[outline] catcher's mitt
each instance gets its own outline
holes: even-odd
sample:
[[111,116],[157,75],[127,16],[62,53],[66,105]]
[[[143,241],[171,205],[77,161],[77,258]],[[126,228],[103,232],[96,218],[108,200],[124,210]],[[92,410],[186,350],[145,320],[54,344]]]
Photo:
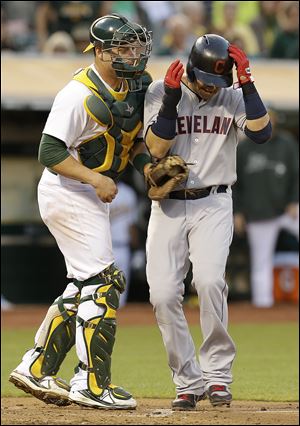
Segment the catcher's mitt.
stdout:
[[175,187],[186,179],[188,175],[188,168],[186,163],[181,157],[177,155],[169,156],[162,159],[155,164],[153,164],[146,175],[146,180],[149,186],[148,195],[150,199],[154,200],[159,201],[165,198],[168,198],[168,194],[175,189]]

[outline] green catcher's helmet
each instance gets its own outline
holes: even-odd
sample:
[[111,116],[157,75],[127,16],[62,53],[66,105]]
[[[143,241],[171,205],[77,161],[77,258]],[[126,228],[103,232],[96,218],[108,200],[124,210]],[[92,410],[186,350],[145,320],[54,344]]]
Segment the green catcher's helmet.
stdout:
[[[100,47],[102,52],[102,60],[111,61],[116,73],[117,77],[126,79],[131,87],[137,84],[130,85],[130,80],[135,80],[136,82],[144,71],[152,49],[152,36],[150,31],[138,24],[129,22],[127,18],[117,14],[110,14],[99,18],[93,22],[90,28],[90,43],[84,51],[85,52],[96,47]],[[104,59],[104,52],[110,53],[109,59]]]

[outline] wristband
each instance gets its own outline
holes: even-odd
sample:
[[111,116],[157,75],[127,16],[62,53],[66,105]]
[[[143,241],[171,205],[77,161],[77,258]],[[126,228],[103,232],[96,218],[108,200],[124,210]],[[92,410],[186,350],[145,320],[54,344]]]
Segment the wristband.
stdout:
[[166,85],[164,87],[165,93],[162,100],[162,105],[159,111],[158,116],[156,122],[152,124],[151,128],[154,134],[162,139],[171,140],[176,136],[176,121],[178,114],[177,109],[177,105],[181,99],[182,93],[181,87],[177,88],[171,88]]
[[178,114],[177,111],[177,105],[181,99],[182,93],[181,87],[177,88],[171,88],[165,85],[165,93],[162,100],[162,105],[159,112],[159,115],[165,118],[170,119],[176,119]]
[[154,134],[159,137],[163,139],[170,140],[174,139],[176,135],[176,118],[172,119],[168,119],[158,115],[156,122],[152,124],[151,129]]
[[267,111],[254,85],[254,83],[250,82],[247,83],[243,85],[242,86],[243,96],[245,105],[246,117],[249,120],[254,120],[262,117],[267,114]]
[[143,176],[144,172],[145,171],[143,171],[146,164],[151,163],[151,158],[148,154],[144,153],[138,153],[134,158],[132,162],[133,165]]

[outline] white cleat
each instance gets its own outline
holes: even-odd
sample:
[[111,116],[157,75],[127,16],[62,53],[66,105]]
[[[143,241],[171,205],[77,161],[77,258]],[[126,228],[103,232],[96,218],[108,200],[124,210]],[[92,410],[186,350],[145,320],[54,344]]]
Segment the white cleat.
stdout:
[[71,401],[77,404],[84,406],[101,409],[125,409],[123,410],[135,409],[137,405],[136,401],[132,398],[131,394],[127,392],[123,389],[119,387],[110,385],[108,388],[104,389],[101,396],[97,396],[90,392],[88,389],[75,391],[70,391],[69,397]]
[[11,382],[17,387],[25,392],[30,394],[48,404],[54,404],[60,406],[64,406],[72,404],[69,398],[69,392],[70,388],[68,384],[63,380],[54,376],[47,376],[43,378],[39,379],[21,374],[15,371],[10,374],[9,381]]

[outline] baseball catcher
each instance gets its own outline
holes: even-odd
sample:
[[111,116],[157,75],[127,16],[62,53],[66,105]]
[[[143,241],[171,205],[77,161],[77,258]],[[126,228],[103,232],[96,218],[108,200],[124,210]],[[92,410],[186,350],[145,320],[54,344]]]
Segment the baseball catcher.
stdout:
[[159,201],[165,198],[168,198],[170,192],[174,190],[179,184],[186,180],[188,173],[188,168],[186,163],[179,155],[175,155],[165,157],[157,162],[150,165],[145,175],[146,181],[149,186],[148,195],[151,200]]
[[[77,71],[70,82],[56,96],[44,128],[39,149],[39,161],[45,168],[38,187],[38,199],[41,216],[56,240],[65,260],[68,277],[71,281],[64,292],[48,310],[44,321],[36,334],[34,346],[26,352],[18,366],[11,372],[9,380],[19,388],[45,402],[61,406],[73,403],[99,409],[134,409],[137,403],[130,393],[111,383],[111,362],[117,326],[116,319],[120,295],[125,291],[126,281],[124,274],[116,266],[112,247],[108,203],[112,202],[118,191],[116,182],[130,162],[141,174],[151,160],[142,141],[143,116],[145,92],[152,79],[145,69],[152,49],[152,36],[150,31],[118,14],[109,14],[96,19],[90,26],[90,43],[84,52],[93,51],[94,63]],[[67,353],[75,343],[78,360],[70,385],[55,377]]]

